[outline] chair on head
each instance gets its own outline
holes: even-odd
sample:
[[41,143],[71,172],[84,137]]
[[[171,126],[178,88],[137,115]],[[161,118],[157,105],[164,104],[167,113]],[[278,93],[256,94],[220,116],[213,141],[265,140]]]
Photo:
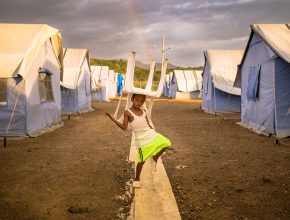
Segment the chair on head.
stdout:
[[[154,99],[160,97],[162,93],[163,89],[164,81],[166,74],[167,65],[168,61],[169,60],[165,59],[164,52],[164,40],[163,42],[162,55],[161,70],[161,74],[157,90],[155,91],[152,90],[153,79],[155,67],[155,61],[151,61],[150,66],[150,70],[149,75],[146,86],[143,90],[143,88],[138,88],[134,86],[134,80],[135,58],[136,54],[137,53],[133,52],[128,56],[127,68],[126,72],[125,85],[124,89],[127,93],[128,95],[125,110],[131,107],[132,103],[131,98],[133,94],[141,94],[146,96],[146,101],[143,106],[144,110],[145,108],[147,112],[147,117],[149,122],[152,127],[154,127],[154,126],[151,120],[151,114],[154,101]],[[121,100],[121,96],[116,110],[114,116],[116,119],[119,111]],[[118,119],[122,124],[123,120],[123,115]]]

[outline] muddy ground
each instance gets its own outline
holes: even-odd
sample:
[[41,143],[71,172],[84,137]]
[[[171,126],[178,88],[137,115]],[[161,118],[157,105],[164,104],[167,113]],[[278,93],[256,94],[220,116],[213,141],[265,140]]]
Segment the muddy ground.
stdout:
[[[161,101],[155,103],[152,118],[158,131],[168,137],[172,142],[172,147],[164,157],[164,163],[183,219],[290,219],[290,141],[284,140],[282,145],[275,145],[275,139],[258,135],[237,125],[239,118],[238,114],[214,116],[202,112],[197,104],[190,103]],[[35,138],[28,138],[20,140],[8,140],[7,148],[0,147],[0,219],[118,219],[120,215],[128,213],[131,198],[120,199],[125,192],[126,182],[133,177],[133,166],[127,162],[129,152],[130,132],[121,131],[102,115],[104,110],[113,112],[117,104],[115,101],[110,103],[93,103],[96,111],[72,117],[69,121],[64,117],[65,123],[63,127]]]

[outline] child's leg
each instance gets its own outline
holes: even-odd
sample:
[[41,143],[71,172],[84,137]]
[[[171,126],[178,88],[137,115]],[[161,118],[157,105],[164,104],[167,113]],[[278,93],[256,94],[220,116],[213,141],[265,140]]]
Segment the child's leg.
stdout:
[[167,148],[168,147],[164,148],[158,153],[154,156],[152,157],[155,162],[157,163],[158,159],[167,149]]
[[138,162],[136,168],[136,172],[135,181],[139,181],[140,180],[140,176],[142,169],[142,168],[144,164],[144,162]]

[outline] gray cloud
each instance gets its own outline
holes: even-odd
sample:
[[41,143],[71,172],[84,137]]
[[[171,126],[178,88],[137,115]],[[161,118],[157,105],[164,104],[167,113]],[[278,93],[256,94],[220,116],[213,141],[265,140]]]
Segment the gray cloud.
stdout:
[[160,60],[160,48],[152,49],[154,44],[160,46],[162,33],[166,36],[167,43],[173,46],[173,50],[166,52],[171,63],[184,66],[193,65],[203,65],[203,56],[202,51],[209,49],[237,49],[244,48],[250,31],[249,25],[253,23],[290,23],[290,0],[190,0],[145,0],[61,0],[0,0],[0,21],[12,23],[47,23],[61,30],[65,47],[89,48],[93,57],[102,58],[125,58],[130,51],[135,50],[140,60],[145,62],[151,49],[155,58]]

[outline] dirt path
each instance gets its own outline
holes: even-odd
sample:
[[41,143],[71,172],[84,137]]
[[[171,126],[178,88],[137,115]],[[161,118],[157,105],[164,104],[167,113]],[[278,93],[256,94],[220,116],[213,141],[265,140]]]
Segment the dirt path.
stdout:
[[[235,124],[239,119],[239,115],[216,116],[206,114],[194,107],[194,103],[166,102],[162,101],[155,104],[152,117],[157,130],[169,138],[173,142],[173,147],[165,156],[163,161],[175,195],[182,219],[290,219],[290,146],[276,145],[272,138],[257,135]],[[115,219],[121,208],[123,213],[129,211],[130,201],[119,199],[125,192],[125,184],[133,175],[132,166],[127,162],[131,137],[130,131],[123,133],[103,116],[101,110],[113,111],[116,106],[116,102],[110,103],[93,103],[97,111],[73,117],[70,121],[66,121],[64,127],[33,139],[29,138],[21,140],[8,140],[8,148],[0,148],[0,219]],[[82,208],[83,214],[73,214],[67,211],[71,207]]]
[[[140,176],[140,180],[141,188],[134,188],[134,199],[131,204],[131,208],[130,215],[127,220],[146,220],[150,219],[159,220],[180,220],[181,218],[174,194],[173,193],[169,179],[166,173],[166,171],[162,162],[162,157],[157,161],[156,168],[151,159],[147,161],[144,165]],[[134,141],[132,141],[131,146],[129,160],[137,164],[137,157],[136,146]],[[154,167],[157,169],[154,171]]]

